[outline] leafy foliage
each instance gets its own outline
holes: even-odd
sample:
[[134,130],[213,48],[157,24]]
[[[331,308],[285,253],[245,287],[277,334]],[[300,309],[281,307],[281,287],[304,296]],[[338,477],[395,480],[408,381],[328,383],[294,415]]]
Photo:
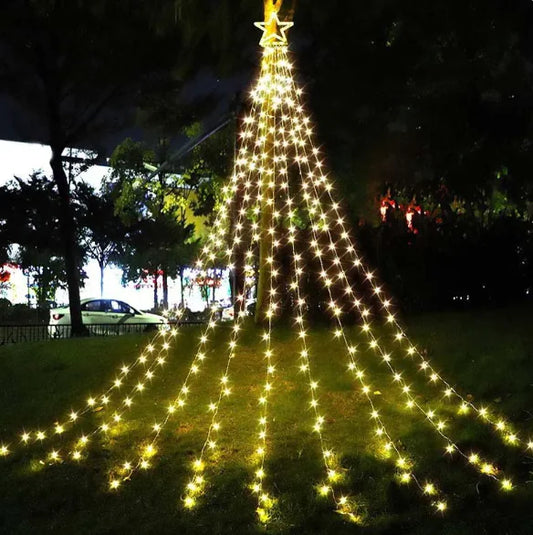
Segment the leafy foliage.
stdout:
[[[113,170],[112,181],[108,186],[115,204],[115,213],[122,218],[128,229],[124,246],[124,254],[117,261],[124,269],[125,279],[132,280],[143,278],[148,274],[155,278],[154,307],[158,307],[157,290],[157,278],[161,272],[164,278],[179,273],[182,267],[190,262],[198,242],[195,236],[195,225],[189,221],[190,210],[189,204],[195,190],[185,177],[162,172],[153,172],[156,161],[155,151],[146,148],[143,144],[126,139],[115,151],[111,159]],[[158,148],[164,156],[166,150],[165,144],[160,144]],[[164,302],[168,298],[164,295]]]
[[40,173],[34,173],[26,180],[18,179],[0,188],[0,203],[3,207],[4,224],[0,228],[1,241],[11,246],[16,245],[12,253],[12,259],[31,275],[36,283],[35,290],[38,304],[42,305],[47,299],[53,299],[56,288],[65,287],[66,276],[63,255],[59,218],[58,198],[53,181]]

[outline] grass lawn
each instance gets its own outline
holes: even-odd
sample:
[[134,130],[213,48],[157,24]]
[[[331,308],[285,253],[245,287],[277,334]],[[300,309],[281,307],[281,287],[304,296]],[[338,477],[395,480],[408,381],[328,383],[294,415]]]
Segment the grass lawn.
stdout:
[[[419,403],[447,415],[446,431],[467,454],[474,448],[496,464],[516,485],[511,492],[501,491],[499,483],[479,473],[464,458],[444,454],[445,443],[417,413],[407,409],[385,365],[380,362],[356,328],[348,329],[350,339],[360,347],[357,356],[372,387],[372,396],[397,447],[411,459],[420,481],[433,480],[446,496],[449,510],[443,515],[436,513],[414,484],[399,484],[393,459],[384,458],[369,413],[369,405],[347,368],[346,352],[326,328],[314,328],[308,336],[314,379],[319,382],[318,395],[325,420],[323,434],[328,446],[339,455],[345,477],[341,487],[361,504],[365,525],[353,525],[335,512],[331,502],[318,496],[316,487],[324,478],[324,468],[309,401],[309,386],[298,367],[300,344],[289,327],[277,327],[272,338],[276,369],[271,396],[265,487],[278,500],[270,523],[263,527],[256,521],[256,499],[247,486],[253,481],[253,457],[260,414],[257,401],[264,379],[263,345],[258,341],[259,330],[247,323],[229,373],[232,395],[222,401],[219,412],[218,451],[215,457],[206,456],[207,491],[193,511],[183,509],[184,488],[191,475],[191,465],[205,439],[210,420],[208,404],[216,398],[225,367],[231,324],[216,329],[200,373],[191,380],[187,406],[178,410],[162,430],[151,469],[138,472],[117,491],[109,491],[109,471],[122,462],[138,458],[139,445],[153,434],[151,427],[165,415],[167,406],[177,395],[194,356],[201,327],[182,327],[169,350],[167,361],[117,425],[107,433],[94,433],[80,462],[64,459],[81,433],[88,434],[110,418],[119,402],[139,380],[133,370],[102,411],[98,406],[66,428],[64,433],[27,446],[19,444],[22,431],[49,430],[57,420],[64,422],[70,410],[83,408],[89,395],[99,395],[109,387],[121,364],[133,362],[150,340],[150,335],[51,341],[0,347],[0,443],[9,444],[11,453],[0,460],[0,534],[85,534],[132,533],[150,534],[283,533],[357,533],[398,535],[533,534],[533,493],[530,469],[533,459],[517,448],[502,445],[495,433],[474,418],[457,415],[457,405],[442,400],[442,389],[433,388],[409,360],[393,355],[393,365],[403,368]],[[433,314],[406,319],[409,334],[418,347],[427,349],[433,365],[465,395],[507,416],[526,441],[533,428],[533,308],[517,307],[494,310]],[[45,458],[53,448],[61,454],[61,462],[50,462]]]

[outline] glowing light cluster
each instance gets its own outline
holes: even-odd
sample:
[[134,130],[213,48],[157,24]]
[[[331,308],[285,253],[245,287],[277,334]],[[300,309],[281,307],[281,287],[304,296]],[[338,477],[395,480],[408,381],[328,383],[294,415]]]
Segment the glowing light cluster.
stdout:
[[[308,427],[320,446],[324,473],[320,481],[311,483],[322,497],[330,499],[336,511],[352,522],[364,523],[364,509],[346,488],[346,480],[339,456],[329,445],[326,412],[322,405],[313,351],[308,342],[308,298],[303,280],[312,274],[319,281],[334,328],[332,336],[341,345],[347,372],[354,383],[373,426],[369,442],[380,446],[376,454],[392,463],[394,475],[400,484],[412,484],[436,513],[444,513],[449,505],[439,483],[428,475],[419,476],[416,456],[398,445],[387,421],[385,406],[378,404],[375,388],[366,373],[356,340],[380,361],[390,377],[390,383],[403,401],[401,408],[420,418],[442,439],[442,455],[454,454],[479,473],[498,482],[503,491],[512,491],[514,484],[493,461],[487,460],[481,451],[464,451],[453,437],[453,418],[445,417],[436,407],[426,406],[402,366],[403,358],[419,360],[418,371],[440,390],[444,399],[457,401],[457,415],[475,414],[496,431],[507,445],[533,451],[533,441],[523,439],[508,422],[486,407],[477,407],[433,367],[424,353],[411,342],[394,314],[392,302],[372,271],[366,268],[354,242],[328,176],[320,149],[314,144],[312,124],[303,107],[303,91],[296,86],[288,53],[285,32],[291,24],[280,22],[276,10],[261,24],[263,53],[260,76],[250,94],[252,110],[243,118],[232,178],[223,189],[223,198],[218,208],[213,230],[195,265],[203,271],[223,257],[231,268],[240,268],[247,276],[236,300],[237,311],[227,347],[215,348],[226,357],[223,374],[218,378],[218,393],[208,407],[209,424],[205,439],[191,463],[191,475],[180,500],[186,509],[194,509],[208,489],[209,474],[215,467],[222,441],[224,400],[233,394],[232,363],[239,354],[246,298],[254,282],[255,266],[268,274],[262,333],[264,372],[257,403],[258,418],[248,484],[257,501],[256,513],[261,524],[270,522],[277,503],[266,461],[270,452],[274,419],[272,410],[279,365],[272,341],[274,324],[287,300],[280,283],[283,251],[290,250],[290,297],[292,301],[294,335],[299,342],[299,352],[295,359],[309,395],[308,406],[311,417]],[[78,436],[65,451],[55,447],[47,453],[47,463],[84,459],[95,436],[124,432],[130,408],[163,373],[177,329],[159,332],[132,363],[122,365],[109,386],[97,395],[90,395],[84,404],[47,428],[21,431],[20,440],[0,444],[0,457],[8,457],[21,446],[61,440],[80,424],[83,416],[96,411],[102,423]],[[157,461],[162,433],[188,403],[197,377],[205,370],[209,345],[216,325],[214,308],[205,327],[201,332],[191,364],[173,398],[136,446],[134,459],[125,459],[109,472],[109,489],[116,491],[138,471],[150,469]],[[361,332],[355,337],[345,327],[347,314],[356,314]],[[311,274],[306,259],[313,255],[318,271]],[[377,329],[372,317],[378,309],[382,322]],[[306,242],[300,228],[306,226],[311,240]],[[354,273],[364,280],[364,288],[356,284]],[[383,329],[392,336],[382,340]]]

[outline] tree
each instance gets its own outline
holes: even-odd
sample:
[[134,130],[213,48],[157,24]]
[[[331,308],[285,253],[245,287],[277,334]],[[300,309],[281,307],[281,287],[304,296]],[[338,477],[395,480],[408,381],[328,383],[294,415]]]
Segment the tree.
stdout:
[[115,214],[113,200],[109,195],[105,185],[100,189],[100,194],[96,194],[93,188],[82,183],[76,187],[76,198],[83,211],[80,220],[82,243],[88,257],[94,259],[98,264],[100,271],[100,295],[104,296],[104,273],[106,266],[119,262],[124,250],[124,243],[127,230],[121,218]]
[[[59,217],[59,201],[55,183],[41,173],[34,173],[27,180],[17,179],[0,188],[0,204],[3,208],[4,223],[0,228],[0,241],[13,246],[13,258],[21,267],[32,275],[37,284],[36,291],[38,305],[43,305],[46,300],[53,298],[56,289],[64,287],[67,279],[63,258],[64,250],[62,244]],[[83,258],[83,249],[77,249],[76,254]],[[79,271],[78,278],[82,275]]]
[[141,143],[127,139],[114,151],[111,161],[113,168],[112,178],[114,182],[111,186],[116,212],[129,228],[125,241],[126,252],[119,262],[125,269],[125,274],[128,279],[138,278],[145,271],[152,277],[154,288],[154,308],[159,306],[158,287],[159,276],[163,277],[163,306],[168,307],[168,275],[178,274],[196,249],[198,240],[195,235],[195,223],[192,205],[197,199],[194,194],[200,181],[195,177],[172,174],[162,171],[154,173],[153,168],[165,158],[167,148],[163,139],[157,148],[160,157]]
[[[389,0],[365,6],[334,0],[327,5],[316,3],[298,11],[293,37],[305,27],[306,34],[298,45],[298,66],[311,100],[310,105],[322,142],[326,145],[329,163],[354,213],[372,217],[373,201],[385,182],[413,185],[421,181],[444,178],[466,193],[490,180],[502,165],[506,165],[517,181],[530,181],[531,155],[530,151],[532,86],[530,32],[533,15],[527,4],[522,3],[511,10],[498,0],[465,3],[437,1],[429,6],[419,1],[405,3]],[[342,35],[344,39],[331,39],[332,31]]]
[[183,72],[197,70],[195,60],[198,56],[197,39],[204,33],[201,25],[196,26],[179,16],[174,17],[171,24],[161,25],[160,13],[166,13],[169,7],[186,9],[185,3],[172,0],[158,0],[147,4],[124,0],[109,2],[105,0],[66,2],[55,0],[9,0],[4,4],[0,26],[0,89],[17,107],[21,121],[31,125],[31,136],[51,146],[52,155],[50,165],[59,196],[59,217],[68,287],[73,336],[85,333],[82,323],[79,292],[79,271],[80,259],[77,253],[77,236],[72,207],[72,192],[63,164],[63,155],[66,147],[86,147],[101,148],[103,141],[123,126],[125,116],[132,125],[131,116],[139,94],[152,95],[164,87],[177,93],[183,84]]
[[[268,202],[271,198],[269,187],[269,183],[271,179],[267,174],[263,173],[261,177],[260,191],[262,200],[261,205],[259,256],[258,274],[257,281],[257,292],[255,316],[255,321],[259,323],[265,321],[268,304],[268,291],[267,284],[270,280],[271,276],[271,266],[268,260],[271,254],[273,241],[268,226],[270,221],[272,221],[273,205]],[[278,32],[276,21],[279,19],[273,17],[277,15],[283,3],[283,0],[264,0],[264,20],[267,25],[266,27],[265,36],[275,36]],[[270,118],[270,123],[265,124],[266,140],[262,153],[269,154],[274,154],[273,136],[270,132],[270,128],[275,126],[274,120]],[[272,105],[269,99],[266,104],[263,110],[267,117],[274,117],[273,110],[268,107]]]

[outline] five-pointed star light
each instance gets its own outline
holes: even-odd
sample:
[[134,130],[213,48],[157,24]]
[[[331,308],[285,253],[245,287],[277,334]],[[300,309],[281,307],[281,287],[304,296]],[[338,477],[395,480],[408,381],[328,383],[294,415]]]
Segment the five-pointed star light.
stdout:
[[[264,47],[269,46],[287,46],[288,44],[287,38],[285,32],[295,24],[292,22],[281,22],[278,17],[277,13],[273,13],[268,21],[260,22],[255,22],[254,25],[263,31],[263,35],[260,41],[260,45]],[[271,30],[273,24],[275,22],[276,32]]]

